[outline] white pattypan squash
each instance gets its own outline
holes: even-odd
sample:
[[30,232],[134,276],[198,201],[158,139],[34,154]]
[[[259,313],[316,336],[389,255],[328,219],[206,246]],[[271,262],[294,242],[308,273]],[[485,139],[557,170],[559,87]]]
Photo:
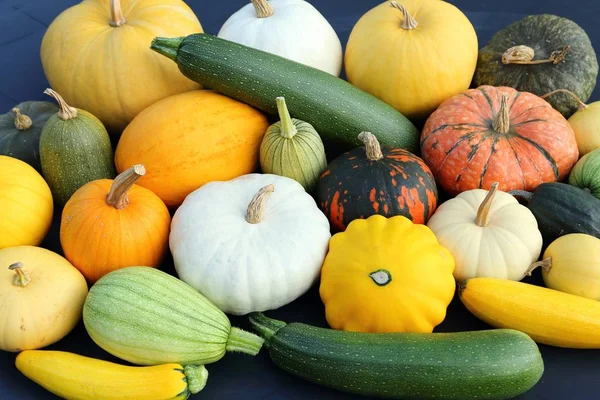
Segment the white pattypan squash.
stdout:
[[218,33],[218,37],[261,50],[316,68],[336,76],[340,75],[342,66],[343,56],[342,47],[339,37],[333,28],[321,13],[309,3],[303,0],[253,0],[229,17]]
[[180,279],[196,289],[226,313],[237,315],[279,308],[291,302],[303,294],[311,287],[318,277],[327,252],[331,236],[329,222],[314,200],[297,181],[286,177],[269,174],[248,174],[229,181],[208,183],[188,195],[173,217],[169,242],[176,270]]
[[524,278],[531,263],[537,261],[540,255],[543,241],[537,222],[532,212],[520,203],[510,194],[497,190],[498,183],[494,183],[490,190],[476,189],[463,192],[440,205],[427,224],[437,237],[440,244],[448,249],[455,259],[454,278],[459,282],[476,277],[491,277],[519,281]]

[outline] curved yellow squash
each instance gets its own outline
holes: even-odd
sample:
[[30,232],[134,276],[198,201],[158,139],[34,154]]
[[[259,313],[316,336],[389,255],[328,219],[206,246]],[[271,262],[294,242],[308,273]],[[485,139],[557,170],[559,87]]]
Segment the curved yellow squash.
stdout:
[[538,343],[559,347],[596,349],[600,348],[600,302],[547,288],[516,281],[492,278],[475,278],[466,281],[459,289],[459,296],[466,308],[481,320],[497,328],[506,328],[518,330],[527,334]]
[[18,370],[30,379],[52,393],[65,399],[82,400],[111,400],[124,399],[147,400],[187,399],[192,393],[196,393],[203,389],[206,384],[208,373],[203,365],[184,367],[175,363],[152,366],[127,366],[66,352],[43,350],[25,350],[18,355],[15,362]]

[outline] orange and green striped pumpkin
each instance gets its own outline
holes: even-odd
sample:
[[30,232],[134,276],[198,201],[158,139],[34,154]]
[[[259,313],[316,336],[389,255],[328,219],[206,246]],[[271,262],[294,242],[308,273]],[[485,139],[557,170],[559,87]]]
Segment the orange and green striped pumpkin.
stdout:
[[438,202],[438,193],[433,174],[423,160],[406,150],[399,148],[382,147],[374,135],[368,132],[362,132],[358,138],[364,142],[365,146],[348,151],[332,161],[321,175],[317,184],[315,195],[318,205],[328,218],[333,231],[343,232],[350,222],[356,219],[365,219],[376,214],[388,217],[401,215],[418,224],[425,224],[434,213]]

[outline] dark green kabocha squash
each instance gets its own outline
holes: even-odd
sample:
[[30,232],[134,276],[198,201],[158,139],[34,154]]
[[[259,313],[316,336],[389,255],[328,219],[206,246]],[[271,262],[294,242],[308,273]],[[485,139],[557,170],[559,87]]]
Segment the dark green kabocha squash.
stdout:
[[[574,93],[584,102],[589,99],[595,87],[599,68],[595,52],[587,33],[576,23],[566,18],[547,14],[529,16],[515,22],[496,33],[485,47],[480,50],[474,78],[474,85],[507,86],[541,96],[557,89],[566,89]],[[567,118],[579,109],[577,100],[565,93],[558,93],[545,99]]]
[[4,114],[0,115],[0,155],[10,156],[21,160],[29,164],[41,173],[41,167],[39,153],[39,140],[42,129],[49,118],[58,111],[58,107],[53,103],[45,101],[27,101],[19,104],[12,108],[12,110]]

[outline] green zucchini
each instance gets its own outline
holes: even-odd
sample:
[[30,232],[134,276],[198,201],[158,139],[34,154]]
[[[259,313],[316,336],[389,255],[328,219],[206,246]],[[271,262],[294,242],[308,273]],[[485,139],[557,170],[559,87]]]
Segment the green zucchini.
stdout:
[[405,149],[416,154],[419,150],[419,132],[412,122],[391,106],[352,85],[344,80],[320,70],[290,60],[285,58],[203,33],[175,38],[156,38],[152,41],[151,49],[175,61],[183,75],[209,88],[275,116],[278,111],[273,99],[284,96],[291,116],[311,124],[326,142],[344,151],[363,146],[356,136],[363,131],[373,132],[382,145]]
[[449,333],[372,333],[350,332],[321,328],[299,323],[286,323],[266,317],[260,313],[252,313],[249,322],[265,339],[264,347],[268,349],[271,359],[283,370],[309,381],[342,391],[369,396],[409,399],[508,399],[526,392],[538,382],[544,372],[544,364],[537,345],[529,336],[516,330],[502,329]]

